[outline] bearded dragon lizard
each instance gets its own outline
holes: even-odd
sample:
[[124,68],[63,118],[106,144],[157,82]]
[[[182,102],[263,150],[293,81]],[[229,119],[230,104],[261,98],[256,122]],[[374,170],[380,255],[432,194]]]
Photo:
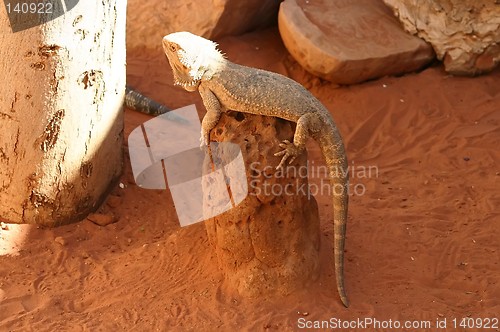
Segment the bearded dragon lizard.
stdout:
[[188,32],[176,32],[163,37],[163,47],[173,72],[175,84],[191,92],[198,90],[207,112],[203,119],[200,140],[202,145],[208,145],[210,132],[217,124],[222,113],[229,110],[282,118],[296,123],[296,129],[292,142],[285,140],[279,146],[283,149],[274,156],[283,156],[277,168],[282,167],[288,159],[290,164],[305,148],[306,140],[310,136],[318,142],[327,165],[330,179],[333,188],[334,236],[334,258],[337,287],[342,303],[347,307],[349,303],[345,291],[343,274],[344,264],[344,249],[348,203],[348,191],[347,159],[341,136],[328,110],[304,87],[290,78],[271,72],[239,65],[228,61],[218,49],[216,43]]

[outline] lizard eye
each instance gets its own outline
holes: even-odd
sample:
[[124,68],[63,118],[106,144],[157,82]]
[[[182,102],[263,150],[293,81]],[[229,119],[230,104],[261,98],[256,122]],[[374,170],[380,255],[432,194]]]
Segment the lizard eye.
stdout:
[[169,46],[169,50],[172,52],[174,52],[178,51],[179,48],[177,44],[175,44],[171,43]]

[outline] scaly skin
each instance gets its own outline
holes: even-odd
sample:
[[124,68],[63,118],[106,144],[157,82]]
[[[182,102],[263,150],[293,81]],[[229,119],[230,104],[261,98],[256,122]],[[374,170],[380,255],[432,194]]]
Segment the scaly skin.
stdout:
[[258,69],[243,66],[227,61],[218,50],[215,43],[187,32],[177,32],[163,37],[163,47],[173,71],[175,83],[188,91],[199,91],[207,111],[202,121],[201,140],[202,145],[208,144],[210,131],[217,125],[222,112],[229,110],[281,118],[297,123],[293,142],[285,141],[279,145],[283,150],[274,155],[283,157],[277,168],[282,167],[288,159],[290,164],[305,148],[306,140],[310,136],[318,142],[327,165],[333,190],[334,230],[334,255],[337,286],[342,303],[347,307],[348,301],[345,290],[343,274],[344,264],[344,249],[348,202],[348,191],[347,160],[342,139],[328,110],[300,84],[282,75]]
[[163,114],[170,111],[168,108],[143,95],[127,85],[126,89],[124,101],[124,105],[129,108],[136,111],[150,115],[158,115]]

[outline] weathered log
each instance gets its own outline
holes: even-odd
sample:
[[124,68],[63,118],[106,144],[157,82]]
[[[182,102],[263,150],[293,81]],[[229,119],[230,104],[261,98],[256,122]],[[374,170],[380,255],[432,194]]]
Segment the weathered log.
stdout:
[[97,208],[112,184],[118,179],[122,169],[122,151],[123,125],[122,104],[125,85],[125,25],[126,1],[113,0],[104,2],[94,0],[81,2],[58,18],[30,28],[14,25],[16,21],[10,21],[5,10],[0,10],[0,74],[3,82],[0,87],[0,218],[15,223],[27,223],[53,226],[78,220]]
[[427,1],[413,0],[383,0],[387,5],[391,7],[407,31],[425,40],[433,46],[438,59],[443,61],[446,72],[458,75],[475,75],[490,72],[500,64],[500,5],[498,1],[492,0],[431,0]]
[[[212,130],[211,141],[236,143],[241,149],[245,167],[248,189],[248,196],[235,207],[224,213],[206,221],[206,228],[209,239],[216,253],[219,265],[229,286],[243,295],[250,296],[287,294],[303,287],[319,276],[319,253],[320,237],[318,207],[308,188],[307,169],[307,153],[300,155],[294,163],[281,170],[275,169],[281,158],[273,155],[280,150],[279,143],[285,139],[292,140],[295,128],[294,124],[281,119],[234,112],[228,115],[224,114],[216,128]],[[216,164],[225,165],[230,163],[233,155],[221,143],[216,154]],[[211,183],[206,183],[209,200],[206,205],[215,204],[220,201],[216,189],[212,190]],[[213,165],[210,158],[205,158],[205,172],[209,172]],[[244,184],[234,183],[228,178],[228,188],[242,188]]]

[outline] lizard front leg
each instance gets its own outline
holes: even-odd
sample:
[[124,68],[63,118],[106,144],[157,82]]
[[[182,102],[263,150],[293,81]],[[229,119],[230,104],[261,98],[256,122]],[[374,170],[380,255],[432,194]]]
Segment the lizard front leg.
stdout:
[[281,168],[289,158],[289,165],[296,159],[298,155],[303,152],[311,128],[314,120],[314,116],[311,112],[306,114],[301,116],[297,122],[296,129],[293,140],[293,143],[288,140],[285,140],[281,143],[279,145],[283,150],[273,155],[278,156],[282,156],[281,162],[279,164],[276,168],[277,169]]
[[207,88],[200,86],[199,88],[199,92],[202,98],[205,107],[207,112],[202,121],[201,130],[200,143],[200,147],[203,147],[205,145],[209,146],[209,140],[210,132],[217,124],[220,118],[222,111],[222,107],[220,102],[216,96]]

